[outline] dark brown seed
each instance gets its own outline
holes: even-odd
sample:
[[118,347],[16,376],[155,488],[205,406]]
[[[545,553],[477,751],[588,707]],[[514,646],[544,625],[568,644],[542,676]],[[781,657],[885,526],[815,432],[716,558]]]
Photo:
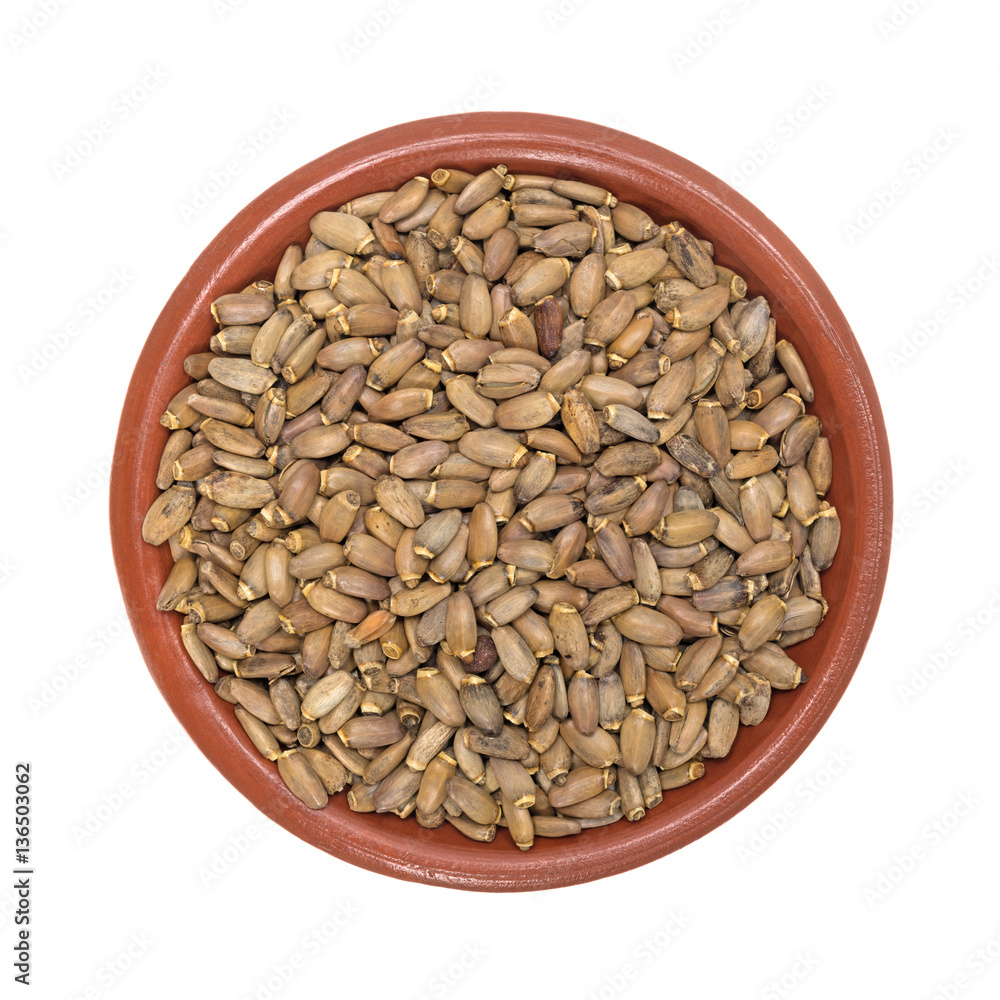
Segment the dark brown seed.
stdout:
[[532,318],[534,323],[539,352],[545,359],[552,359],[559,351],[562,343],[563,333],[563,318],[561,309],[557,300],[551,296],[543,299],[536,304]]

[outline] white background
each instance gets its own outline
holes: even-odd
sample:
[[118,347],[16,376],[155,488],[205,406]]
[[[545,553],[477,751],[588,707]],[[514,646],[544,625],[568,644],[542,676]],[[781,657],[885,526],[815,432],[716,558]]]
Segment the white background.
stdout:
[[[984,3],[750,0],[469,5],[181,0],[157,8],[118,0],[12,0],[0,17],[5,126],[0,261],[8,288],[4,330],[6,458],[0,562],[6,619],[4,768],[0,797],[12,804],[15,760],[33,765],[32,987],[44,998],[215,996],[234,999],[339,995],[491,997],[523,988],[538,996],[788,996],[994,997],[1000,989],[996,756],[997,624],[995,423],[997,276],[996,6]],[[890,434],[896,493],[894,553],[881,614],[856,678],[825,729],[786,775],[740,815],[682,852],[613,879],[534,895],[478,896],[399,882],[333,860],[260,816],[185,739],[149,677],[125,622],[107,536],[108,470],[124,391],[149,327],[192,260],[238,210],[284,174],[345,141],[395,123],[458,110],[537,110],[605,123],[668,147],[734,184],[786,232],[824,277],[851,323],[875,377]],[[12,979],[13,893],[4,877],[0,895],[4,993]],[[0,824],[0,858],[13,860],[13,824]],[[103,137],[88,150],[88,135],[105,119]]]

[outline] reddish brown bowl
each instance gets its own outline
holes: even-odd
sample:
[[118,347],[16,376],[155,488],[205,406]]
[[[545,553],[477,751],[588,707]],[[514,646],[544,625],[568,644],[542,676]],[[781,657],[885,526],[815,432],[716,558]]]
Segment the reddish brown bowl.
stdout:
[[[870,635],[883,591],[889,555],[892,495],[886,431],[871,375],[849,325],[820,277],[780,229],[729,186],[683,158],[633,136],[595,124],[551,116],[516,113],[482,113],[421,120],[378,132],[335,149],[276,183],[236,216],[197,259],[160,314],[139,357],[126,397],[113,463],[110,513],[115,564],[134,632],[152,676],[191,738],[227,779],[268,816],[307,842],[363,868],[409,880],[482,890],[533,890],[583,882],[631,869],[673,852],[725,822],[776,781],[819,732],[849,683]],[[167,431],[157,422],[167,403],[186,381],[182,366],[185,355],[204,350],[214,329],[208,306],[215,297],[272,274],[287,243],[307,240],[309,217],[364,193],[393,188],[409,177],[447,165],[477,172],[501,161],[517,172],[546,173],[599,183],[661,222],[678,219],[715,244],[717,261],[745,275],[751,295],[766,295],[783,336],[795,343],[817,388],[815,406],[833,446],[834,480],[828,499],[837,506],[844,526],[839,554],[822,582],[831,611],[813,639],[795,647],[794,656],[811,679],[803,688],[777,695],[763,724],[742,729],[730,757],[708,762],[704,779],[674,791],[639,823],[622,822],[566,839],[540,840],[523,854],[501,830],[493,844],[472,843],[449,826],[427,832],[412,819],[349,812],[344,794],[333,796],[324,811],[310,811],[286,791],[273,765],[260,757],[236,722],[232,710],[193,669],[180,643],[178,615],[155,611],[156,597],[171,564],[167,545],[156,549],[141,541],[141,522],[156,494],[154,476]]]

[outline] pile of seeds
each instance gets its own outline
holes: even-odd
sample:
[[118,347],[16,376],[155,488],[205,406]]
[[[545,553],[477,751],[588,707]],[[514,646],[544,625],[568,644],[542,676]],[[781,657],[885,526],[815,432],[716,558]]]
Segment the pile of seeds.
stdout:
[[517,845],[641,816],[671,790],[702,776],[706,759],[728,755],[740,728],[763,720],[773,691],[793,689],[806,678],[785,649],[811,635],[826,613],[819,575],[833,560],[841,532],[836,510],[821,499],[831,483],[831,451],[818,418],[804,410],[814,391],[796,348],[779,337],[765,298],[748,298],[744,279],[713,261],[714,248],[675,221],[661,227],[640,208],[588,183],[512,174],[500,164],[477,176],[445,168],[312,217],[308,244],[288,246],[274,277],[214,300],[211,348],[184,361],[193,380],[170,403],[160,422],[170,428],[143,537],[155,546],[168,541],[175,561],[156,606],[183,614],[182,639],[190,657],[294,795],[314,809],[345,788],[350,809],[412,815],[425,828],[448,822],[470,838],[489,842],[504,825]]

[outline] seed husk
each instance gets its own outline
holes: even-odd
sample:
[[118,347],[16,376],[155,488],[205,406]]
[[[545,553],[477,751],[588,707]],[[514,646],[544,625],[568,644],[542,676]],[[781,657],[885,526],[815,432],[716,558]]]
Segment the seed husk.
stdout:
[[330,247],[351,254],[359,254],[375,243],[375,238],[369,226],[358,216],[345,213],[323,211],[310,218],[309,227],[314,236]]
[[275,310],[273,301],[263,296],[252,293],[230,293],[218,297],[211,303],[211,313],[217,323],[228,326],[233,325],[261,323],[271,316]]
[[784,431],[782,435],[779,453],[780,462],[784,466],[793,466],[804,461],[822,430],[822,424],[814,414],[807,414],[793,421]]
[[557,293],[568,280],[573,267],[565,256],[544,257],[536,262],[517,280],[511,285],[512,299],[515,306],[522,307],[533,305],[548,296]]
[[769,539],[757,543],[751,548],[742,553],[736,561],[736,570],[742,576],[755,576],[759,574],[776,572],[785,568],[795,558],[791,545],[784,539]]
[[781,647],[771,642],[765,642],[743,659],[747,672],[753,672],[761,676],[776,690],[789,690],[804,682],[806,678],[801,669],[784,651]]
[[629,289],[623,288],[605,297],[590,309],[584,325],[584,344],[605,347],[613,343],[626,328],[635,314],[637,306],[635,293]]
[[197,502],[197,496],[194,486],[186,481],[172,485],[158,496],[149,509],[143,521],[142,532],[143,539],[149,544],[160,545],[184,525],[191,517]]
[[349,783],[350,775],[344,765],[331,754],[324,749],[317,748],[300,748],[300,753],[309,763],[329,795],[338,793]]
[[728,303],[728,290],[720,286],[714,284],[709,287],[701,288],[665,311],[665,318],[675,329],[685,332],[693,332],[708,328]]
[[705,772],[705,764],[700,761],[693,761],[689,763],[680,764],[660,771],[659,776],[660,787],[664,791],[684,786],[704,776]]
[[665,246],[671,260],[685,277],[699,288],[705,288],[716,284],[717,280],[716,270],[711,257],[705,250],[697,238],[677,222],[672,222],[665,229]]
[[586,511],[593,515],[608,515],[618,511],[623,511],[634,503],[645,489],[646,482],[639,476],[614,478],[588,495],[584,503]]
[[462,679],[459,691],[461,705],[471,724],[477,727],[489,736],[499,736],[504,723],[503,710],[491,685],[480,676],[468,675]]
[[480,842],[489,843],[494,840],[496,833],[496,826],[492,824],[488,825],[478,824],[464,815],[453,816],[446,813],[444,819],[469,839]]
[[505,725],[499,735],[493,736],[473,727],[464,728],[463,743],[466,748],[489,757],[500,757],[512,760],[524,760],[533,752],[527,741],[519,731],[510,725]]
[[156,485],[158,489],[165,490],[171,486],[176,478],[173,474],[174,464],[177,459],[190,449],[193,436],[186,428],[172,431],[162,451],[156,478]]
[[310,688],[302,702],[300,709],[302,717],[308,721],[327,715],[337,707],[354,687],[354,680],[347,671],[337,671],[321,678]]
[[505,430],[524,430],[543,426],[559,411],[560,401],[550,392],[526,392],[499,403],[494,413],[494,418],[498,426]]
[[599,727],[599,700],[598,683],[593,675],[584,670],[577,670],[567,685],[567,697],[570,717],[582,735],[592,735]]
[[345,747],[358,750],[386,747],[402,739],[406,732],[396,713],[392,712],[379,716],[355,716],[347,720],[336,733]]
[[766,678],[748,667],[746,674],[746,678],[752,692],[749,698],[739,703],[740,717],[741,724],[754,726],[759,724],[765,716],[770,705],[771,693],[771,684]]
[[198,575],[198,565],[195,559],[188,557],[182,557],[174,563],[160,592],[156,604],[157,610],[166,611],[175,609],[193,587]]
[[424,580],[412,589],[392,594],[389,600],[389,610],[394,614],[406,617],[420,615],[448,597],[452,590],[451,585],[447,583],[436,583],[430,580]]
[[660,436],[659,429],[649,420],[636,410],[622,404],[612,404],[603,409],[603,416],[608,425],[641,442],[652,443],[658,442]]
[[720,521],[719,515],[713,511],[693,509],[695,510],[679,510],[666,514],[662,519],[658,539],[664,544],[670,547],[685,547],[701,541],[711,536],[718,526]]
[[775,595],[766,595],[752,605],[741,625],[738,633],[740,645],[745,652],[750,653],[777,635],[786,612],[786,603]]
[[627,240],[634,241],[641,241],[649,239],[657,235],[661,228],[652,220],[648,214],[637,206],[630,204],[619,202],[611,208],[611,218],[615,231]]
[[374,488],[375,498],[385,511],[408,527],[416,528],[423,524],[425,517],[421,503],[401,478],[390,474],[381,476],[376,480]]
[[507,178],[508,174],[507,167],[501,163],[482,172],[468,180],[461,188],[454,206],[454,211],[460,215],[468,214],[494,197],[508,184]]
[[447,792],[461,810],[463,814],[475,823],[487,826],[499,820],[501,814],[499,805],[483,788],[475,784],[463,775],[457,773],[447,780]]
[[621,767],[637,776],[649,765],[652,756],[655,732],[654,716],[640,708],[634,708],[622,723],[620,735],[621,751]]
[[258,751],[269,760],[277,760],[282,752],[278,743],[271,731],[265,723],[237,703],[235,710],[235,716]]
[[832,480],[832,456],[829,438],[818,437],[810,448],[806,462],[806,466],[813,481],[818,495],[823,496],[829,488]]
[[539,837],[554,838],[576,835],[583,830],[580,822],[569,817],[558,816],[534,815],[532,818],[535,836]]
[[538,662],[528,646],[513,627],[505,625],[492,629],[491,637],[504,670],[521,683],[530,683],[538,667]]
[[[474,388],[470,385],[471,379],[465,383],[472,391],[492,399],[509,399],[533,390],[542,376],[536,367],[525,365],[495,362],[481,369]],[[490,424],[477,420],[482,426],[490,426],[497,421],[491,420]],[[488,412],[492,419],[495,409],[495,404]],[[449,379],[448,386],[454,383],[458,379]]]
[[621,756],[618,744],[612,735],[600,728],[589,734],[582,732],[571,717],[560,722],[560,734],[572,751],[580,757],[586,764],[596,768],[605,768],[618,762]]
[[696,686],[687,693],[689,704],[704,703],[706,699],[712,698],[728,685],[735,675],[739,665],[739,660],[736,656],[724,651],[709,667]]
[[839,545],[841,534],[841,523],[835,507],[827,507],[819,512],[810,529],[810,547],[813,563],[817,571],[822,572],[831,565]]
[[639,603],[639,597],[637,591],[631,587],[621,586],[614,586],[595,595],[580,614],[585,626],[592,626],[621,614]]
[[419,555],[428,559],[432,559],[445,549],[455,536],[462,522],[461,512],[455,509],[441,512],[424,521],[415,531],[412,541],[414,551]]
[[721,470],[718,461],[701,444],[698,440],[687,435],[681,434],[673,437],[666,442],[667,451],[678,463],[705,478],[713,477]]
[[786,474],[786,483],[789,511],[794,518],[803,526],[809,526],[816,520],[820,511],[820,501],[815,486],[809,473],[804,465],[799,464],[789,467]]
[[547,794],[549,805],[561,811],[567,807],[586,801],[606,790],[614,782],[616,777],[609,767],[599,767],[587,765],[580,765],[567,772],[563,782],[552,787]]

